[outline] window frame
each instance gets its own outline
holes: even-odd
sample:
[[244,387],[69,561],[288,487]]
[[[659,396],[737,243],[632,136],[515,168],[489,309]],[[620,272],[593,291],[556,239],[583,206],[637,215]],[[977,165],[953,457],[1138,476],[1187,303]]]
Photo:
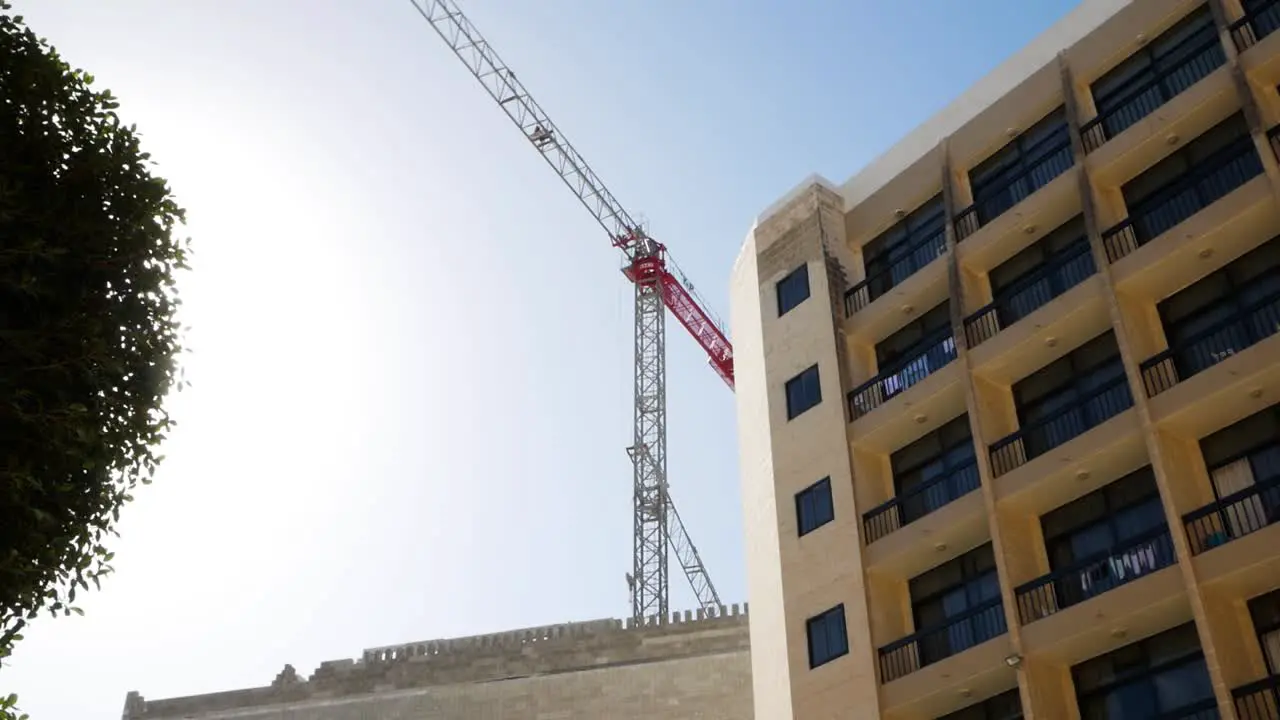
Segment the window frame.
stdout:
[[[848,628],[843,602],[806,620],[806,643],[810,669],[815,669],[846,656],[849,652]],[[827,652],[824,657],[818,658],[815,646],[815,630],[821,631],[826,642],[838,637],[836,649],[826,648]],[[838,622],[839,631],[838,635],[832,632],[827,623]]]
[[[784,396],[786,404],[788,422],[793,420],[822,403],[821,378],[818,363],[814,364],[803,370],[784,383]],[[814,395],[811,402],[803,407],[798,408],[793,405],[793,395],[792,388],[807,389],[812,377],[812,384]]]
[[[795,493],[795,499],[798,537],[802,537],[834,521],[834,505],[831,490],[831,480],[828,476]],[[806,516],[805,507],[807,501],[813,501],[809,508],[810,513]],[[810,517],[810,522],[806,524],[806,517]]]
[[[781,317],[807,300],[811,297],[811,288],[808,270],[808,264],[806,261],[794,269],[776,283],[775,288],[778,316]],[[803,291],[795,290],[799,296],[788,304],[784,302],[789,291],[799,287],[799,283],[793,289],[792,284],[798,280],[802,280]]]

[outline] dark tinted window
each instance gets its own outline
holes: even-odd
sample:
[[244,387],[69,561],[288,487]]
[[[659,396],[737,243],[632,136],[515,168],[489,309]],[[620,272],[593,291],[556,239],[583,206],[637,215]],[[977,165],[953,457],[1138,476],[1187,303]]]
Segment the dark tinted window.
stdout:
[[950,328],[949,301],[945,301],[875,345],[877,362],[881,372],[891,368],[892,364],[914,357],[927,348],[924,345],[936,343],[938,333],[947,334]]
[[1170,183],[1177,180],[1221,150],[1238,140],[1249,135],[1248,125],[1242,113],[1236,113],[1195,138],[1141,174],[1124,184],[1122,191],[1126,204],[1130,209],[1155,195]]
[[1204,460],[1210,471],[1217,467],[1237,459],[1263,446],[1280,442],[1280,405],[1274,405],[1266,409],[1202,439],[1200,445]]
[[806,626],[808,644],[810,667],[815,668],[848,653],[848,639],[843,605],[841,604],[807,621]]
[[792,419],[820,403],[822,398],[821,393],[818,366],[815,364],[787,382],[785,386],[788,419]]
[[806,264],[799,267],[777,283],[776,290],[779,317],[805,300],[810,296],[809,278]]
[[1142,536],[1166,525],[1164,513],[1154,476],[1149,465],[1044,515],[1041,522],[1051,569],[1058,570],[1079,562],[1104,555],[1133,538]]
[[798,522],[799,535],[804,535],[833,520],[834,512],[829,478],[824,478],[813,485],[796,494],[796,506]]
[[1082,720],[1128,720],[1132,718],[1179,717],[1173,714],[1182,709],[1213,701],[1214,693],[1193,622],[1180,626],[1077,665],[1072,670]]
[[1124,377],[1124,371],[1113,333],[1108,331],[1081,345],[1066,355],[1015,384],[1013,390],[1021,425],[1024,426],[1055,415],[1101,388]]
[[889,229],[866,244],[863,249],[863,255],[868,277],[872,276],[908,253],[913,248],[934,235],[945,230],[945,221],[942,195],[938,194],[910,213]]

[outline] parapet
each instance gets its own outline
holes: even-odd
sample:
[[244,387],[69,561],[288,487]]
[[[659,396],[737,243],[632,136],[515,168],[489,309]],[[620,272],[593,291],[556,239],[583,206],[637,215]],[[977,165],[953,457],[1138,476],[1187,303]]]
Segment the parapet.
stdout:
[[743,651],[748,650],[747,605],[733,605],[646,618],[642,621],[607,619],[563,624],[466,637],[432,640],[365,649],[359,658],[324,661],[308,679],[301,678],[292,665],[286,665],[269,686],[177,698],[148,701],[135,691],[127,695],[123,720],[178,718],[233,709],[461,683],[496,681],[630,664]]

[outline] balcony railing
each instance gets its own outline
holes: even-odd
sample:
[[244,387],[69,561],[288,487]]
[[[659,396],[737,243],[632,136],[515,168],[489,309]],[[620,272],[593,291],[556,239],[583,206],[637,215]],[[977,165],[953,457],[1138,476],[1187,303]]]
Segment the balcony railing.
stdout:
[[1238,718],[1242,720],[1280,720],[1280,674],[1275,674],[1261,680],[1233,689],[1232,694]]
[[952,361],[956,358],[956,345],[948,327],[942,331],[919,344],[924,348],[921,352],[912,354],[897,362],[848,394],[848,400],[851,416],[855,420],[876,409],[892,398],[920,382]]
[[[937,231],[923,237],[910,246],[899,250],[895,248],[891,249],[883,265],[863,280],[845,292],[844,301],[846,318],[853,315],[924,267],[946,253],[945,227],[939,227]],[[881,265],[873,260],[873,265]]]
[[1224,64],[1226,60],[1221,41],[1215,32],[1206,37],[1191,39],[1188,49],[1177,48],[1168,54],[1182,54],[1182,61],[1176,65],[1170,66],[1151,78],[1130,88],[1114,100],[1106,100],[1111,107],[1083,125],[1080,129],[1085,152],[1092,152],[1102,146],[1105,142],[1141,120]]
[[1239,463],[1237,470],[1241,477],[1251,481],[1248,485],[1184,516],[1183,520],[1192,554],[1197,555],[1208,550],[1248,535],[1280,521],[1280,443],[1253,452],[1248,456],[1220,466],[1215,474],[1227,471],[1230,465]]
[[1188,171],[1130,208],[1129,218],[1104,232],[1102,238],[1108,259],[1114,263],[1217,201],[1263,172],[1263,167],[1251,137],[1246,135],[1237,139]]
[[962,240],[1047,184],[1073,166],[1074,162],[1069,136],[1064,125],[1061,133],[1053,133],[1022,150],[1023,157],[1036,156],[1029,164],[1008,171],[1007,177],[1001,177],[986,184],[984,188],[975,192],[975,202],[957,214],[955,221],[957,241]]
[[950,473],[932,478],[911,488],[906,492],[863,514],[865,538],[868,545],[900,528],[931,513],[973,491],[979,487],[979,477],[976,462],[972,460],[954,469]]
[[997,334],[1001,329],[1011,325],[1093,275],[1096,269],[1087,239],[1080,238],[1046,260],[1044,264],[999,291],[994,301],[966,318],[964,324],[968,347],[972,348]]
[[1247,12],[1244,16],[1230,25],[1230,33],[1233,41],[1238,51],[1243,52],[1273,32],[1280,27],[1280,0],[1269,0],[1258,5],[1251,11]]
[[1134,402],[1126,379],[1123,375],[1108,382],[1054,415],[1029,424],[991,445],[990,452],[993,476],[998,477],[1079,436],[1130,408]]
[[[1237,310],[1211,327],[1177,342],[1173,346],[1143,362],[1140,367],[1146,392],[1149,397],[1154,397],[1180,382],[1206,370],[1280,332],[1280,292],[1275,292]],[[1272,271],[1266,279],[1273,279],[1277,271]]]
[[925,629],[880,648],[879,657],[882,683],[887,683],[917,671],[922,668],[1006,633],[1007,629],[1001,599],[995,598],[949,619],[945,624]]
[[1168,527],[1159,527],[1123,542],[1110,550],[1060,569],[1015,589],[1020,619],[1024,625],[1090,599],[1175,563],[1176,556]]

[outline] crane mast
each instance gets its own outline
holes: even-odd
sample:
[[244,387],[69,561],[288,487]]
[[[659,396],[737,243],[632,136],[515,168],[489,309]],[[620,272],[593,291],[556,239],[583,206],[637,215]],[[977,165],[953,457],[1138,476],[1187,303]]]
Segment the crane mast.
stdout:
[[719,322],[708,310],[663,244],[649,237],[644,227],[633,219],[533,98],[453,0],[409,0],[418,12],[433,28],[611,238],[611,243],[624,254],[623,273],[634,286],[634,424],[632,444],[627,450],[633,466],[633,568],[627,576],[634,618],[670,615],[668,551],[675,554],[702,608],[718,606],[718,595],[670,497],[666,463],[666,422],[665,307],[707,353],[710,366],[733,389],[733,350]]

